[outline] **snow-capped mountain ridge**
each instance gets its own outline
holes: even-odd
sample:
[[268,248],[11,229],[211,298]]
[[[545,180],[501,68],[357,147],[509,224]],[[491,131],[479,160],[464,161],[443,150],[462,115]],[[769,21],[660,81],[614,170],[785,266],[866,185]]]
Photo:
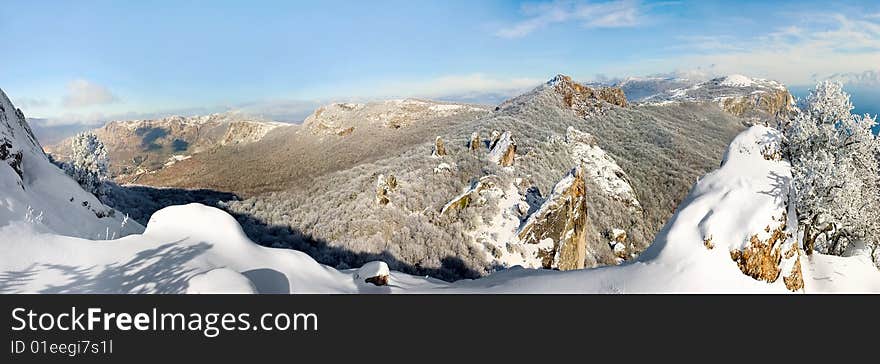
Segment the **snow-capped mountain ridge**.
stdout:
[[469,113],[481,117],[489,112],[488,108],[478,105],[433,101],[409,98],[378,101],[365,103],[337,103],[321,106],[305,119],[303,124],[307,130],[316,135],[333,135],[344,136],[349,134],[367,123],[395,129],[436,118],[440,118]]

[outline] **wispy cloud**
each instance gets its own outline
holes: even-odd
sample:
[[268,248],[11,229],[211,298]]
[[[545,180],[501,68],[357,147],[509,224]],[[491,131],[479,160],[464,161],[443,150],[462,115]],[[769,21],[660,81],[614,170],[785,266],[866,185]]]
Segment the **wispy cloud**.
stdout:
[[113,103],[120,100],[106,87],[84,79],[79,79],[71,82],[67,85],[67,93],[63,98],[62,103],[65,107],[74,108],[78,108],[95,105],[101,105]]
[[632,27],[640,25],[645,21],[648,6],[637,0],[617,0],[604,2],[586,1],[565,1],[561,0],[547,3],[527,4],[522,5],[522,12],[527,19],[495,31],[495,35],[504,38],[516,38],[523,37],[537,30],[554,24],[572,22],[576,22],[587,28],[609,28]]

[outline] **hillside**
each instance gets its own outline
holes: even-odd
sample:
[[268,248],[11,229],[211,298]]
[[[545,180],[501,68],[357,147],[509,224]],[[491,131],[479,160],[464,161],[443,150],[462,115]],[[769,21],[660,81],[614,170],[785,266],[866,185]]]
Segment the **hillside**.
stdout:
[[[320,262],[342,268],[357,266],[381,258],[397,270],[447,279],[475,278],[509,266],[590,267],[619,263],[637,257],[671,215],[695,179],[715,167],[726,145],[742,128],[743,121],[715,105],[683,102],[660,105],[629,105],[620,89],[582,86],[561,74],[531,91],[498,105],[494,110],[472,106],[454,108],[462,112],[413,116],[412,121],[389,123],[371,115],[411,115],[397,103],[380,102],[372,105],[336,104],[321,108],[302,125],[277,130],[258,142],[212,149],[143,177],[138,182],[145,185],[210,189],[243,197],[215,204],[235,215],[249,237],[265,245],[303,250]],[[583,234],[583,252],[561,260],[546,257],[569,249],[560,228],[542,227],[542,238],[521,233],[528,219],[551,199],[552,191],[577,166],[583,167],[585,194],[578,195],[589,207]],[[436,155],[438,136],[446,155]],[[145,220],[152,211],[131,212]],[[378,181],[394,177],[393,188]],[[504,153],[510,166],[499,165]],[[118,206],[130,212],[140,206]],[[460,208],[444,209],[449,204]]]
[[[118,237],[143,231],[143,226],[126,218],[123,214],[103,204],[94,196],[83,190],[61,170],[50,162],[26,121],[24,114],[14,107],[4,92],[0,89],[0,190],[2,194],[0,201],[0,225],[21,221],[29,224],[36,231],[93,239]],[[19,256],[11,253],[5,256]]]
[[[202,152],[218,147],[252,143],[258,141],[275,128],[288,128],[289,124],[274,122],[235,112],[190,117],[172,116],[160,119],[119,121],[113,121],[93,131],[105,145],[111,158],[109,172],[119,183],[128,183],[137,182],[140,177],[190,157],[194,154]],[[70,154],[71,138],[67,138],[45,148],[47,152],[57,160],[66,161]]]
[[[154,215],[143,234],[131,235],[115,241],[91,241],[35,231],[30,223],[18,222],[0,227],[0,256],[18,255],[22,258],[0,260],[0,271],[6,279],[0,281],[0,293],[308,293],[602,293],[721,292],[725,293],[846,292],[880,292],[880,274],[865,256],[835,257],[816,254],[807,257],[787,235],[795,229],[789,216],[786,182],[791,173],[787,162],[764,157],[764,151],[775,146],[780,135],[772,129],[756,126],[739,135],[728,148],[720,168],[699,180],[651,247],[636,261],[617,266],[564,272],[515,268],[498,272],[480,279],[448,283],[391,271],[384,286],[369,284],[362,277],[382,273],[370,264],[361,269],[338,270],[319,264],[302,252],[262,247],[248,239],[234,219],[220,210],[196,204],[165,208]],[[762,257],[759,270],[741,261],[743,254]]]

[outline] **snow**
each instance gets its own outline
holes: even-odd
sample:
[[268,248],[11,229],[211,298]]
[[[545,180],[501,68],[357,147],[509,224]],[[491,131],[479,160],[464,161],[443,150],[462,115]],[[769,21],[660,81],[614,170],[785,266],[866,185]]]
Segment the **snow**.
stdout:
[[257,293],[256,287],[249,279],[240,273],[227,268],[217,268],[201,274],[197,274],[188,280],[187,294],[217,294],[221,293],[228,294],[244,294]]
[[724,86],[739,87],[745,87],[753,85],[754,81],[750,78],[739,74],[733,74],[726,77],[722,80],[720,84]]
[[357,270],[356,279],[362,281],[369,278],[382,276],[386,276],[390,275],[390,270],[388,266],[385,262],[377,261],[373,261],[365,264]]
[[607,154],[602,148],[595,143],[595,139],[591,134],[581,131],[569,126],[566,133],[566,140],[570,147],[573,155],[583,166],[586,176],[593,180],[607,194],[627,203],[634,208],[641,208],[631,185],[625,179],[625,173],[612,157]]
[[[14,150],[22,151],[21,178],[6,161],[0,161],[0,226],[15,222],[25,222],[31,224],[37,231],[94,239],[118,237],[143,231],[143,227],[133,221],[124,221],[125,217],[102,204],[94,195],[85,191],[59,168],[49,162],[38,143],[30,137],[31,133],[26,123],[17,116],[11,103],[4,93],[0,89],[0,106],[4,111],[0,111],[0,137],[9,138]],[[96,214],[106,214],[112,211],[115,215],[100,217]]]
[[[786,211],[790,167],[786,161],[763,159],[761,148],[780,139],[778,131],[757,125],[739,135],[730,145],[721,167],[698,181],[651,246],[638,259],[615,266],[565,272],[512,267],[480,279],[448,282],[389,271],[383,262],[371,262],[360,269],[338,270],[318,263],[303,252],[259,246],[246,237],[236,219],[221,210],[197,204],[168,207],[154,213],[144,231],[112,240],[90,240],[119,220],[88,218],[87,209],[58,204],[70,195],[98,203],[50,163],[26,157],[25,191],[12,180],[18,176],[0,164],[0,256],[0,293],[246,293],[655,293],[660,292],[789,293],[781,279],[769,284],[744,275],[730,257],[730,250],[742,248],[753,233],[765,238],[767,226],[779,226],[779,219]],[[880,273],[863,254],[844,258],[815,254],[801,259],[806,292],[880,292]],[[359,283],[359,277],[388,272],[392,285],[378,287]],[[24,219],[29,205],[45,213],[41,221]],[[521,195],[501,190],[510,200],[508,206],[515,207]],[[709,250],[702,242],[708,236],[713,236],[714,248]],[[795,228],[789,215],[789,230]]]
[[500,137],[498,141],[488,154],[487,159],[493,163],[499,164],[504,156],[508,150],[511,145],[515,145],[515,141],[513,140],[511,132],[505,131]]

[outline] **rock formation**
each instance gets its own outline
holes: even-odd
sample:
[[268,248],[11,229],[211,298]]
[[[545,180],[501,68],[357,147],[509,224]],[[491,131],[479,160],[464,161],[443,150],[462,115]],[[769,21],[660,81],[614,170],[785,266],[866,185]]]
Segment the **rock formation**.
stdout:
[[495,143],[493,148],[489,151],[488,159],[492,162],[505,167],[514,165],[517,144],[509,131],[505,131],[500,137],[499,140]]
[[523,244],[541,244],[548,241],[552,241],[552,245],[547,244],[549,249],[542,249],[539,253],[544,268],[554,268],[562,270],[580,269],[584,268],[586,254],[587,216],[586,189],[584,171],[581,167],[576,167],[554,187],[549,197],[536,213],[530,216],[518,233],[518,237]]
[[432,155],[438,157],[447,155],[447,154],[443,140],[440,136],[436,136],[434,150],[432,154]]
[[479,132],[476,132],[472,133],[469,141],[468,146],[471,152],[474,153],[478,152],[481,148],[481,144],[482,144],[480,137]]
[[622,89],[615,87],[603,87],[595,89],[575,82],[568,76],[560,74],[551,79],[547,84],[555,89],[555,91],[561,95],[565,106],[573,110],[581,117],[587,117],[594,114],[602,113],[605,107],[604,104],[609,104],[625,108],[628,104],[626,98]]
[[483,192],[489,189],[497,188],[501,181],[499,177],[495,175],[487,175],[472,183],[470,187],[465,192],[451,200],[441,209],[441,215],[443,215],[459,211],[470,206],[474,203],[485,203],[486,201],[480,196]]
[[385,205],[390,202],[389,193],[395,190],[397,186],[397,181],[395,175],[390,175],[386,176],[381,174],[377,177],[376,198],[378,205]]

